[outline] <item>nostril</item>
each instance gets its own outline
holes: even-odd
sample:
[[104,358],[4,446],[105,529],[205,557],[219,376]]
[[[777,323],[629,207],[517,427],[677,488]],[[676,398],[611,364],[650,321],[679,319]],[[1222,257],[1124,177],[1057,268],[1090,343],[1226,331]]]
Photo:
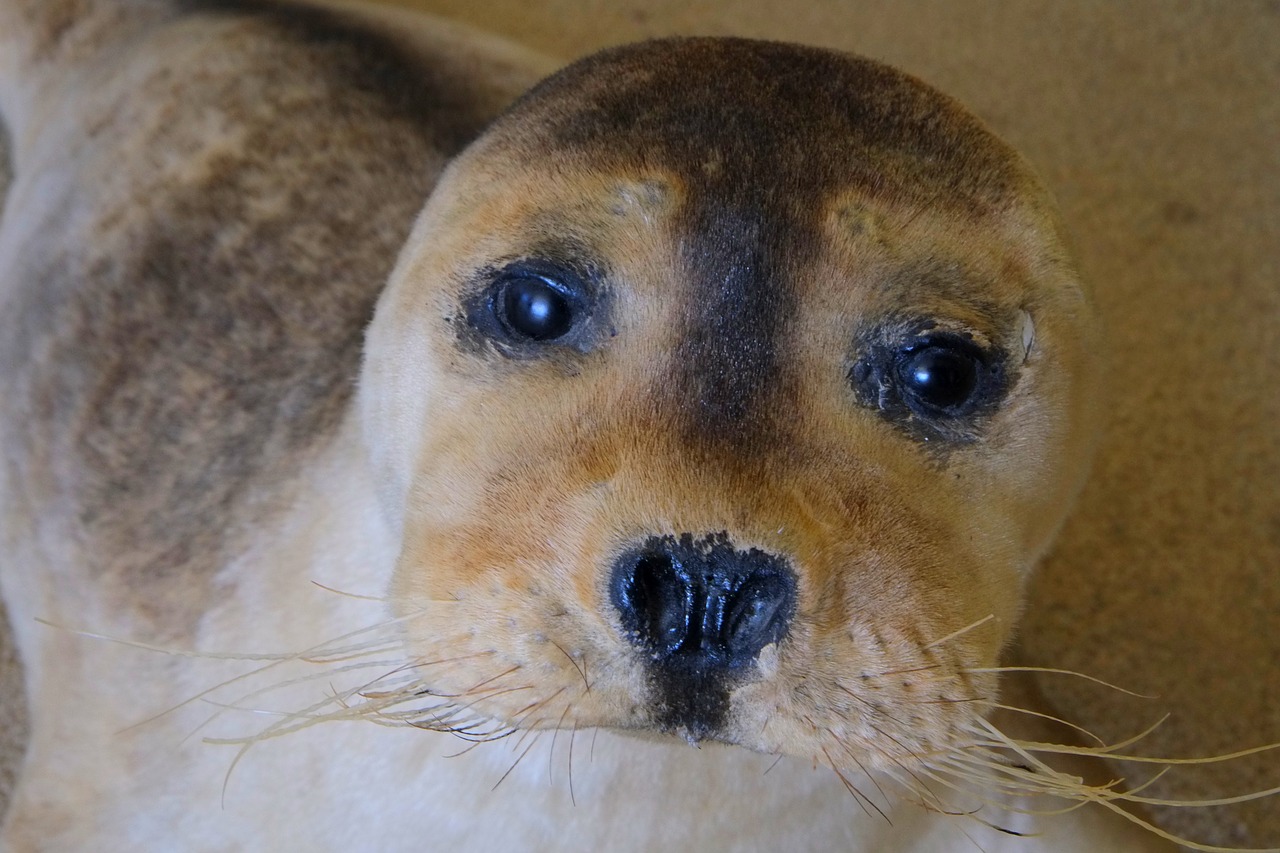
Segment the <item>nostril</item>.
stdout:
[[624,591],[632,628],[643,642],[661,654],[669,654],[680,647],[688,634],[692,604],[692,589],[672,558],[665,554],[648,554],[638,560]]
[[790,586],[783,577],[767,573],[756,573],[743,582],[727,603],[721,636],[723,643],[731,656],[753,656],[766,646],[780,639],[785,629],[785,606],[791,601]]
[[610,594],[626,636],[663,666],[706,672],[750,666],[766,646],[783,640],[796,607],[797,577],[784,558],[755,549],[738,550],[724,533],[697,539],[685,533],[678,538],[672,536],[654,537],[616,559],[610,581]]

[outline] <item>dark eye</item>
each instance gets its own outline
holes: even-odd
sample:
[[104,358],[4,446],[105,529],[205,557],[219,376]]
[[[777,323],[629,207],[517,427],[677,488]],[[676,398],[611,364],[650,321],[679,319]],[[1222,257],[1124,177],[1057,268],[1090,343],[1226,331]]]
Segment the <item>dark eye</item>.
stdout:
[[967,414],[979,395],[985,364],[976,350],[963,341],[928,341],[911,347],[899,353],[896,366],[898,388],[904,403],[920,415],[951,417]]
[[491,309],[505,330],[514,337],[537,342],[553,341],[566,335],[575,325],[578,312],[576,302],[561,285],[541,276],[522,274],[505,279],[494,296]]
[[882,417],[918,441],[962,445],[981,439],[990,416],[997,411],[1014,378],[1007,372],[1008,355],[998,343],[984,341],[985,336],[978,332],[941,328],[938,322],[927,319],[892,322],[870,330],[866,337],[855,341],[856,355],[847,375],[858,402],[879,412]]

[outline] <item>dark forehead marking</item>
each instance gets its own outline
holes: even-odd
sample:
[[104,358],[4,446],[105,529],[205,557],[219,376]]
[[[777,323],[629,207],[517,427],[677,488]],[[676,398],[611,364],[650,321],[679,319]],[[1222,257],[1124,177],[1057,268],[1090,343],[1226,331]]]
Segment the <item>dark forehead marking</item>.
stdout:
[[690,236],[679,260],[690,287],[686,293],[679,340],[670,362],[677,380],[671,385],[671,405],[694,444],[728,443],[737,450],[767,429],[766,402],[781,393],[777,340],[795,301],[792,282],[785,267],[788,251],[787,236],[798,231],[775,212],[744,205],[719,211],[696,203],[685,210],[679,227]]
[[817,48],[743,39],[664,39],[608,50],[579,61],[537,85],[496,125],[520,146],[574,159],[672,170],[687,180],[711,182],[748,197],[782,196],[810,206],[833,191],[854,189],[900,202],[963,206],[976,211],[1001,207],[1023,180],[1023,168],[1016,154],[954,100],[910,76],[872,60]]
[[684,202],[675,222],[680,277],[685,283],[682,337],[673,354],[670,396],[690,435],[700,440],[738,444],[765,429],[787,386],[777,344],[794,309],[797,279],[817,255],[826,207],[835,194],[853,189],[913,206],[944,205],[977,214],[1003,205],[1021,177],[1016,157],[956,103],[906,75],[872,61],[812,48],[737,39],[676,39],[618,48],[581,61],[540,84],[497,124],[497,146],[509,144],[593,168],[650,169],[674,174],[682,185]]

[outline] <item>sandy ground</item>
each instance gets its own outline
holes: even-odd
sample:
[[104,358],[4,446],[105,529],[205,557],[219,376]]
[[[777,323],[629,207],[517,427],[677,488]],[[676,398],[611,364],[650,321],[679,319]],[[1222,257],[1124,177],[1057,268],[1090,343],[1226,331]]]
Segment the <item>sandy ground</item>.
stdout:
[[[1167,712],[1172,716],[1140,746],[1154,755],[1208,755],[1280,739],[1280,250],[1280,2],[1087,2],[942,0],[919,2],[660,0],[656,2],[401,0],[500,33],[566,59],[612,43],[666,34],[729,34],[806,42],[860,52],[901,66],[959,97],[1029,156],[1057,194],[1111,330],[1113,424],[1093,480],[1054,557],[1039,575],[1024,631],[1025,654],[1036,663],[1079,670],[1162,698],[1142,701],[1067,678],[1045,677],[1042,687],[1063,713],[1107,738],[1127,737]],[[1272,802],[1159,815],[1166,826],[1221,844],[1280,848],[1280,804]],[[1177,774],[1151,789],[1155,796],[1223,796],[1280,785],[1280,753]],[[0,655],[0,768],[20,738],[13,665]],[[8,778],[0,769],[0,801]]]

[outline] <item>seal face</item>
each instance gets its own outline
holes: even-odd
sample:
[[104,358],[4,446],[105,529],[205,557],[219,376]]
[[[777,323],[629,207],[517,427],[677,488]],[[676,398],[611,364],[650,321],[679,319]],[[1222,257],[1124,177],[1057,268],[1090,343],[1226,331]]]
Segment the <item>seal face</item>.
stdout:
[[1080,481],[1091,443],[1092,316],[1059,237],[1051,203],[1021,160],[952,100],[878,63],[811,48],[741,40],[685,39],[622,47],[574,64],[531,90],[449,168],[423,214],[382,299],[370,334],[360,393],[367,444],[403,543],[391,592],[413,661],[432,662],[419,687],[508,726],[636,729],[718,740],[834,765],[899,772],[947,753],[995,695],[991,667],[1017,613],[1022,579],[1049,541]]

